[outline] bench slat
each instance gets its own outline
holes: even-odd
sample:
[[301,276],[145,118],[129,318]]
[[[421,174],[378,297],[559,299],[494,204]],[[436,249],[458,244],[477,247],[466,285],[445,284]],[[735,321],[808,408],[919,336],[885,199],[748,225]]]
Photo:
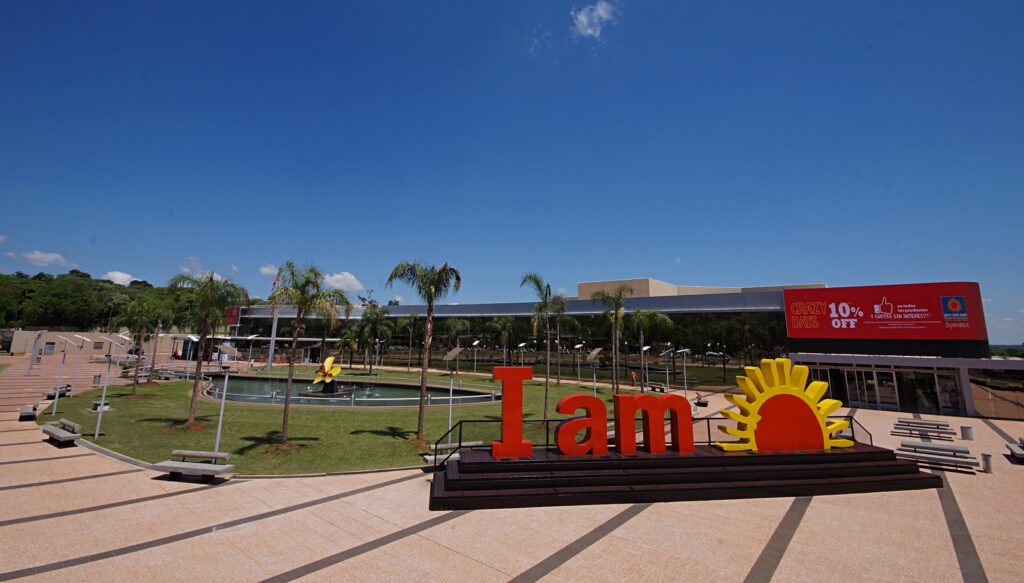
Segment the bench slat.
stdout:
[[976,458],[924,453],[907,451],[898,448],[895,452],[897,457],[901,457],[911,459],[927,462],[932,462],[960,466],[981,466]]
[[176,461],[170,460],[166,460],[153,465],[154,469],[168,473],[177,473],[186,475],[201,476],[214,476],[230,472],[234,470],[234,465],[228,464],[214,464]]
[[914,448],[966,454],[970,454],[969,448],[964,446],[932,443],[929,443],[901,440],[901,448]]
[[[226,460],[230,459],[230,453],[224,452],[214,452],[194,450],[173,450],[170,455],[174,457]],[[192,463],[190,462],[181,462],[184,463]]]

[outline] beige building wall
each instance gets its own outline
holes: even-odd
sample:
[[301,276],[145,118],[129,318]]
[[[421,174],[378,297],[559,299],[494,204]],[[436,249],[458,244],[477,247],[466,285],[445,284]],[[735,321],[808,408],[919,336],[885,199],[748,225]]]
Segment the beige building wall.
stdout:
[[590,299],[596,291],[612,292],[622,285],[628,285],[633,291],[628,297],[659,297],[751,292],[780,291],[786,289],[815,288],[823,288],[827,286],[822,283],[753,287],[697,286],[677,285],[651,278],[635,278],[633,279],[613,280],[594,282],[582,282],[577,285],[578,299]]
[[[110,350],[112,354],[123,354],[125,349],[116,345],[111,346],[110,337],[124,345],[125,341],[114,333],[82,332],[65,332],[43,331],[39,342],[38,347],[45,354],[60,354],[64,348],[65,341],[60,338],[62,336],[81,346],[83,341],[75,336],[75,334],[88,338],[91,342],[85,342],[81,350],[81,354],[86,357],[106,355]],[[31,352],[34,342],[39,331],[27,331],[19,330],[14,332],[11,347],[12,354],[26,354]],[[168,336],[158,337],[157,354],[164,354],[169,353],[172,347],[172,338]],[[153,345],[151,340],[143,343],[143,351],[149,355]],[[77,355],[78,351],[74,345],[68,344],[68,357]],[[120,332],[126,336],[131,336],[126,332]],[[180,351],[181,343],[177,343]],[[52,344],[48,349],[47,344]]]

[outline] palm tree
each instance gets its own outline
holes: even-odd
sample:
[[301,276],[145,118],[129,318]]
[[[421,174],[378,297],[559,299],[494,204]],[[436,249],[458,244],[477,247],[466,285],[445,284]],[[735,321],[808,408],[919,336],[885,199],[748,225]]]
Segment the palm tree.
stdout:
[[343,355],[345,349],[349,349],[349,369],[354,368],[354,350],[358,347],[359,337],[359,331],[355,327],[345,328],[341,335],[337,347],[339,351]]
[[162,326],[165,321],[171,321],[174,317],[173,311],[171,306],[163,297],[152,298],[153,315],[156,319],[156,326],[152,336],[154,340],[152,344],[152,352],[150,360],[150,365],[148,377],[148,382],[152,383],[155,377],[157,352],[159,347]]
[[508,346],[509,342],[513,337],[515,330],[515,322],[513,318],[505,316],[506,317],[496,317],[491,320],[489,327],[495,335],[496,340],[500,341],[503,349],[503,366],[507,366],[507,360]]
[[[392,336],[392,324],[387,318],[388,310],[375,305],[371,305],[366,308],[359,323],[359,337],[363,343],[366,356],[369,357],[370,346],[374,345],[378,342],[389,343]],[[370,362],[368,374],[372,375],[373,363],[373,359],[369,359]]]
[[545,345],[546,359],[544,397],[544,418],[548,419],[548,398],[550,374],[551,338],[550,331],[550,317],[552,313],[552,292],[550,284],[546,283],[537,273],[529,272],[522,276],[521,287],[528,286],[534,291],[537,296],[538,300],[533,309],[533,316],[531,322],[535,334],[539,324],[543,320],[545,331]]
[[411,369],[412,354],[414,333],[418,327],[419,317],[417,314],[411,314],[399,318],[396,322],[396,329],[408,330],[409,340],[409,349],[407,361],[407,371]]
[[194,329],[199,335],[194,386],[192,392],[187,423],[190,426],[194,424],[202,370],[203,357],[209,337],[223,318],[227,307],[248,302],[248,295],[245,288],[213,272],[190,274],[179,274],[170,280],[169,287],[176,289],[187,289],[191,291],[191,323]]
[[610,313],[613,323],[612,361],[613,371],[613,392],[618,393],[619,389],[618,368],[619,364],[619,347],[621,335],[621,323],[624,313],[624,299],[633,293],[633,289],[627,285],[621,285],[610,292],[602,290],[593,293],[591,299],[604,304],[607,309],[605,313]]
[[432,339],[435,302],[444,299],[448,294],[457,292],[461,286],[461,275],[457,269],[444,262],[441,266],[427,265],[418,262],[401,261],[392,271],[387,280],[389,288],[395,281],[402,281],[413,288],[419,297],[428,305],[424,329],[423,356],[421,368],[420,391],[420,399],[418,415],[417,438],[421,445],[425,445],[424,436],[424,423],[427,398],[427,382],[430,359],[430,350]]
[[141,348],[146,337],[154,332],[158,319],[164,315],[160,311],[161,307],[156,301],[145,296],[141,296],[130,302],[115,320],[115,324],[126,326],[132,334],[134,346],[138,349],[136,354],[131,395],[136,397],[139,375],[139,369],[143,361],[143,357],[141,353]]
[[280,267],[281,281],[268,298],[275,310],[289,305],[295,309],[295,317],[292,324],[292,343],[288,356],[288,367],[281,435],[281,446],[288,446],[288,424],[295,363],[299,346],[299,339],[306,324],[305,319],[313,314],[328,321],[328,325],[331,330],[336,329],[340,315],[338,308],[339,304],[343,306],[347,317],[351,310],[351,303],[344,291],[325,288],[325,276],[322,270],[314,266],[306,266],[300,269],[293,261],[287,261]]
[[651,340],[666,331],[671,331],[674,325],[671,319],[661,311],[651,310],[638,310],[626,317],[627,327],[632,334],[636,334],[639,340],[639,345],[641,368],[641,390],[650,383],[650,379],[646,377],[647,373],[644,363],[647,358],[643,351],[644,341]]
[[550,310],[556,324],[557,370],[557,378],[556,385],[560,387],[561,381],[561,356],[562,352],[561,337],[561,329],[562,323],[565,318],[565,313],[567,309],[567,300],[563,294],[554,294],[550,300]]

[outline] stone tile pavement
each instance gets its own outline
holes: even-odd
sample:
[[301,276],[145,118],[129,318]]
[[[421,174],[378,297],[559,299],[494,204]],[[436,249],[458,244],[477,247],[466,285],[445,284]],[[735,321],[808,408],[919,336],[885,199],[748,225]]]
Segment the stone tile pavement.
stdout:
[[[42,434],[30,423],[17,423],[15,410],[0,409],[0,580],[77,581],[509,581],[828,581],[1021,581],[1019,531],[1024,508],[1024,469],[1004,458],[1004,434],[1024,436],[1024,423],[951,418],[953,425],[973,425],[976,441],[965,443],[976,453],[994,453],[993,474],[945,474],[949,487],[945,492],[925,491],[750,500],[431,513],[427,508],[429,476],[413,471],[304,478],[234,480],[218,485],[166,481],[162,476],[80,448],[57,449],[42,441]],[[899,439],[888,434],[897,413],[859,410],[854,413],[880,446],[896,447]],[[13,367],[0,375],[0,387],[18,388],[7,377],[24,375]],[[723,402],[716,396],[704,414],[714,414]]]

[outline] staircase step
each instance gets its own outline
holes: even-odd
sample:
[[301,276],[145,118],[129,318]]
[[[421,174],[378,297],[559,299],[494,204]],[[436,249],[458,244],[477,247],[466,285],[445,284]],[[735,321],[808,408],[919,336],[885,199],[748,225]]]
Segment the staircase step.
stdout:
[[448,510],[628,503],[806,496],[936,488],[943,486],[940,476],[926,473],[902,474],[887,476],[863,476],[793,480],[772,480],[692,483],[688,484],[655,484],[635,486],[602,486],[567,488],[531,488],[479,491],[446,491],[444,478],[439,472],[432,483],[430,510]]
[[911,461],[893,460],[825,464],[755,465],[671,468],[642,468],[630,470],[585,470],[575,471],[462,473],[461,464],[450,463],[445,470],[446,489],[450,491],[527,488],[627,485],[658,484],[679,484],[701,482],[749,481],[789,479],[840,478],[838,477],[913,474],[918,472],[917,464]]

